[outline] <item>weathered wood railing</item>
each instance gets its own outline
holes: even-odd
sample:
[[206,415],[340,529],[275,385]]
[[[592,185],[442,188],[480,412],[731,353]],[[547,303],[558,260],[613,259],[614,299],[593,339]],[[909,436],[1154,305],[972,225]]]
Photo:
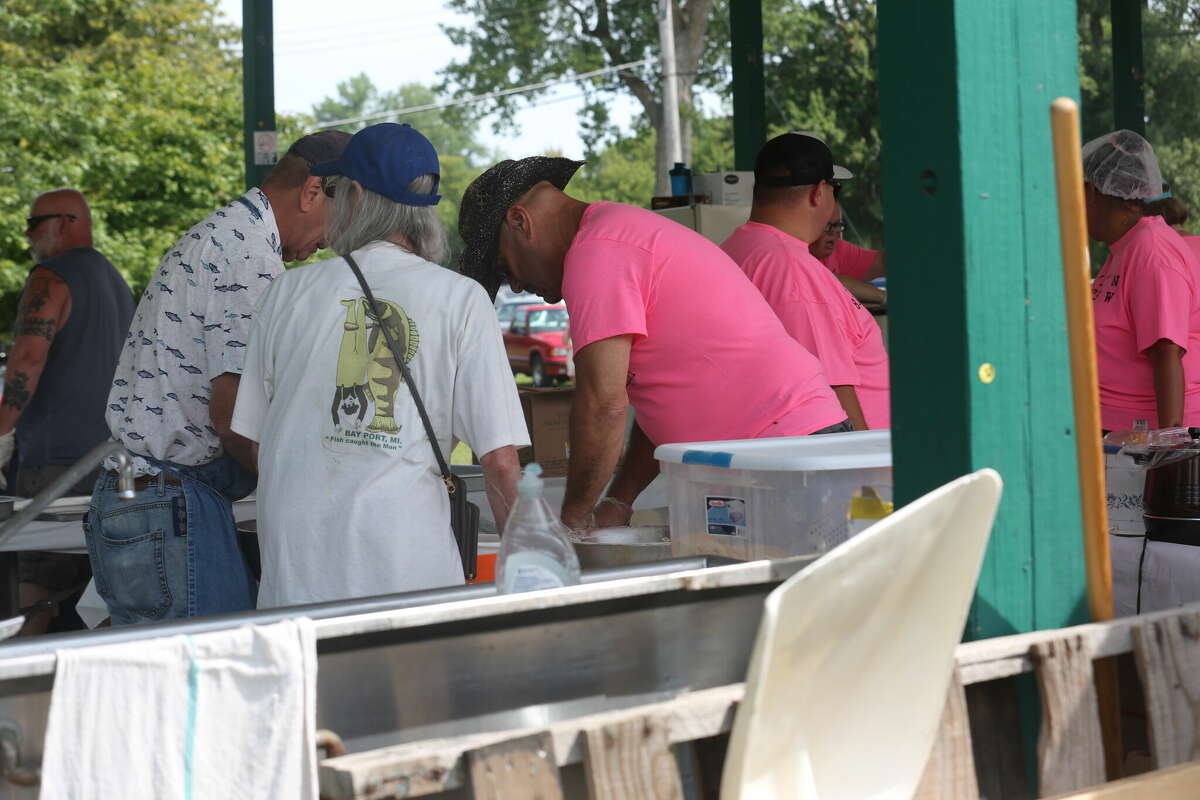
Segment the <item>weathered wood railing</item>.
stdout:
[[[1037,752],[1040,795],[1079,798],[1200,797],[1200,764],[1188,764],[1200,758],[1200,605],[1145,616],[960,644],[938,738],[916,796],[924,800],[971,800],[979,797],[965,686],[1030,673],[1036,674],[1043,715]],[[378,800],[415,797],[469,787],[476,799],[563,798],[559,767],[582,762],[589,800],[659,800],[682,797],[681,781],[671,746],[729,732],[744,686],[738,684],[679,695],[669,701],[565,721],[544,728],[514,730],[424,741],[327,759],[320,767],[321,795],[332,800]],[[1092,660],[1133,652],[1144,689],[1153,772],[1107,785]]]

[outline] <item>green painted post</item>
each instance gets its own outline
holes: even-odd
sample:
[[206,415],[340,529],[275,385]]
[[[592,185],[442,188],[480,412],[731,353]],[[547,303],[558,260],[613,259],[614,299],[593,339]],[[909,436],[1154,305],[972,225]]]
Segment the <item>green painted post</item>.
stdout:
[[260,185],[277,159],[273,64],[273,19],[272,0],[243,0],[243,72],[245,173],[247,188]]
[[1114,119],[1116,128],[1133,130],[1145,135],[1145,105],[1142,87],[1143,65],[1142,13],[1145,0],[1111,0],[1110,8],[1112,25],[1113,81]]
[[730,13],[734,142],[735,154],[735,170],[753,170],[755,155],[766,139],[765,110],[765,97],[762,49],[763,34],[762,19],[762,0],[730,0]]
[[1084,563],[1048,108],[1055,96],[1079,96],[1074,0],[927,0],[878,4],[884,194],[889,271],[895,492],[904,503],[958,476],[983,467],[996,467],[1005,481],[1004,495],[965,635],[970,639],[1069,625],[1086,620]]

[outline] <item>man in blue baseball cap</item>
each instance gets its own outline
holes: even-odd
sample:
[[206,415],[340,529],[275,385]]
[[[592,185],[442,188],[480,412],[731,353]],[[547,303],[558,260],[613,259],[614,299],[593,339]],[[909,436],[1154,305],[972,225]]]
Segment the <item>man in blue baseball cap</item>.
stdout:
[[[275,281],[256,318],[232,424],[237,433],[259,443],[258,531],[262,556],[260,608],[417,590],[463,583],[463,571],[450,524],[447,493],[414,399],[380,328],[386,326],[408,366],[443,453],[449,454],[454,440],[465,441],[480,458],[496,523],[502,528],[514,497],[519,468],[515,449],[530,443],[493,307],[479,283],[439,265],[446,257],[446,233],[436,213],[440,175],[437,153],[428,139],[408,125],[383,123],[356,132],[339,158],[312,167],[331,203],[328,242],[340,258],[292,270]],[[357,263],[378,304],[372,307],[348,264]]]

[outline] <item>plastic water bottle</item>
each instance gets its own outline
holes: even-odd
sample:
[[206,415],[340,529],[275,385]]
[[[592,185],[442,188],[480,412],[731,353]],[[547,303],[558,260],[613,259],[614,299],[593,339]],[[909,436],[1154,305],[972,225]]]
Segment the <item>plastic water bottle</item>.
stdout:
[[669,172],[671,191],[672,196],[684,196],[692,193],[692,173],[685,163],[681,162],[675,162],[673,167]]
[[497,562],[496,582],[498,593],[512,593],[557,588],[580,583],[581,570],[574,548],[567,537],[568,531],[548,505],[543,494],[544,481],[540,477],[542,470],[538,464],[532,463],[526,467],[518,484],[518,497],[506,524]]

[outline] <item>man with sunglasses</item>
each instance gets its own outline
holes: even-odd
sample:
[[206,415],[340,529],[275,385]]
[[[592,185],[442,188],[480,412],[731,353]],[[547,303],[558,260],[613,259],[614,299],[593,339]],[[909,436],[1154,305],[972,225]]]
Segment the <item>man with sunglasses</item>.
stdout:
[[257,478],[251,442],[231,432],[230,423],[256,305],[287,261],[305,260],[323,245],[326,231],[326,201],[319,178],[309,176],[311,165],[338,157],[351,136],[341,131],[322,131],[296,140],[260,187],[253,188],[190,229],[162,258],[137,306],[107,398],[107,421],[113,436],[135,456],[136,499],[119,500],[113,462],[96,482],[91,512],[84,526],[97,586],[116,625],[253,609],[258,591],[252,567],[239,546],[231,504],[254,490]]
[[810,252],[837,276],[840,282],[861,302],[872,310],[886,310],[887,296],[885,291],[865,282],[886,275],[885,252],[867,249],[846,241],[843,236],[846,227],[840,202],[838,203],[833,216],[816,241],[810,244]]
[[[551,302],[566,299],[575,351],[576,387],[569,425],[570,454],[561,521],[573,528],[628,524],[634,500],[659,472],[653,451],[658,444],[811,434],[850,427],[816,359],[790,337],[759,292],[720,249],[701,235],[648,210],[611,202],[582,203],[563,190],[582,162],[563,158],[533,157],[494,165],[468,187],[460,207],[459,230],[466,244],[459,270],[477,279],[493,297],[504,278],[515,291],[525,287]],[[618,471],[627,411],[631,404],[638,417]]]
[[[29,274],[20,299],[0,410],[0,470],[7,464],[16,449],[17,468],[13,494],[29,498],[48,486],[89,450],[110,437],[103,413],[110,381],[133,310],[132,294],[123,277],[93,245],[90,209],[84,196],[75,189],[59,189],[43,193],[33,201],[24,231],[36,264]],[[70,554],[23,552],[19,560],[19,598],[21,607],[37,609],[28,613],[24,634],[45,632],[61,596],[86,583],[91,574],[86,557]],[[73,494],[89,494],[95,474],[77,482]]]
[[816,241],[836,213],[840,182],[853,176],[848,170],[834,164],[832,153],[823,141],[810,133],[786,133],[767,142],[756,156],[753,202],[749,221],[733,231],[721,247],[738,264],[764,296],[793,338],[818,357],[835,394],[856,429],[890,427],[889,364],[880,329],[870,314],[810,252],[810,243]]

